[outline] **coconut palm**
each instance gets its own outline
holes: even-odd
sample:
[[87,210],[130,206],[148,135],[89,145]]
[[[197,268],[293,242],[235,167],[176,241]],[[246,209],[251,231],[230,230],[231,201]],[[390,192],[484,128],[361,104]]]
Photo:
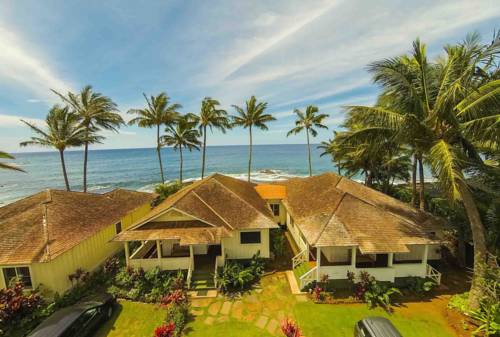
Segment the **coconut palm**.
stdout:
[[[478,35],[470,35],[462,44],[445,47],[446,55],[430,63],[426,57],[425,46],[418,40],[414,42],[411,58],[413,66],[411,82],[395,72],[393,77],[387,76],[385,87],[390,88],[398,82],[407,87],[411,96],[403,98],[393,94],[394,103],[391,108],[381,107],[348,107],[349,112],[365,123],[365,128],[357,133],[356,137],[365,138],[370,134],[372,141],[376,140],[375,135],[384,133],[398,136],[408,131],[406,119],[414,118],[414,126],[419,129],[420,151],[425,155],[445,195],[453,202],[462,202],[469,219],[474,245],[474,275],[469,297],[470,308],[477,308],[481,297],[481,289],[478,279],[480,267],[487,261],[487,251],[484,228],[473,196],[464,175],[464,170],[474,167],[481,170],[487,166],[482,160],[477,144],[493,144],[497,149],[500,141],[500,80],[494,79],[485,81],[483,74],[498,72],[493,61],[500,56],[500,46],[480,44]],[[425,119],[419,119],[408,113],[408,104],[412,102],[416,110],[422,111]],[[400,137],[401,142],[405,142],[405,137]],[[403,111],[394,109],[401,106]]]
[[156,127],[156,147],[160,170],[161,183],[165,182],[162,162],[161,149],[162,145],[160,132],[160,128],[164,126],[168,127],[173,125],[179,116],[178,110],[182,107],[180,104],[174,103],[170,103],[170,98],[164,91],[158,95],[149,97],[145,94],[144,95],[146,102],[146,107],[142,109],[130,109],[127,113],[139,115],[128,122],[130,126],[136,124],[140,127],[151,128]]
[[217,109],[220,104],[218,100],[213,99],[209,97],[205,97],[202,102],[199,116],[196,116],[195,119],[197,121],[200,134],[203,136],[202,151],[202,165],[201,178],[204,179],[205,169],[207,127],[210,131],[214,128],[219,130],[224,133],[231,127],[230,119],[229,119],[226,111],[222,109]]
[[308,153],[309,176],[312,176],[311,149],[310,151],[310,136],[317,137],[317,132],[315,128],[319,128],[328,129],[326,125],[322,124],[323,120],[330,115],[324,114],[318,114],[319,110],[317,106],[310,105],[306,107],[305,115],[301,110],[295,108],[294,112],[297,116],[295,123],[295,127],[287,133],[287,137],[293,134],[297,134],[305,130],[307,139]]
[[184,147],[190,151],[194,150],[199,150],[201,143],[198,138],[200,135],[196,127],[196,120],[193,119],[193,115],[189,114],[179,118],[174,125],[168,125],[166,129],[166,135],[161,137],[162,144],[172,146],[175,150],[179,150],[180,156],[180,172],[179,178],[181,185],[183,180],[183,155],[182,151]]
[[83,191],[87,192],[87,176],[88,148],[90,143],[89,139],[101,140],[105,138],[102,136],[95,137],[97,133],[103,129],[118,132],[118,129],[124,122],[118,111],[117,106],[110,98],[94,91],[90,85],[87,85],[77,94],[70,92],[64,95],[54,90],[51,90],[57,95],[67,104],[72,108],[85,130],[87,139],[84,143],[83,182]]
[[[24,172],[25,172],[23,169],[15,165],[10,163],[0,162],[0,169],[13,170]],[[0,152],[0,159],[15,159],[15,157],[5,152],[1,151]]]
[[67,174],[64,156],[64,151],[69,147],[75,147],[80,146],[86,142],[91,142],[95,141],[94,130],[87,131],[79,122],[79,118],[75,113],[71,112],[68,106],[62,107],[58,105],[54,105],[49,112],[45,120],[46,126],[46,131],[34,124],[24,120],[20,120],[28,126],[37,135],[31,137],[30,140],[19,143],[22,146],[35,145],[55,148],[59,152],[66,189],[70,191],[70,186]]
[[262,130],[268,130],[267,123],[276,120],[273,116],[269,114],[265,114],[264,112],[267,107],[267,102],[258,102],[255,96],[251,96],[251,97],[246,103],[245,109],[242,108],[236,105],[232,105],[238,114],[231,116],[232,120],[234,126],[240,126],[246,129],[247,127],[249,130],[249,150],[248,173],[248,181],[250,181],[251,172],[252,154],[252,147],[253,143],[252,134],[252,128],[255,127]]

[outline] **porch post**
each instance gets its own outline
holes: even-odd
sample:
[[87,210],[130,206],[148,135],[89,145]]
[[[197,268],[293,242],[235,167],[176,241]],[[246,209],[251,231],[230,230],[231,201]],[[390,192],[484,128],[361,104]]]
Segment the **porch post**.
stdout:
[[425,266],[427,265],[428,255],[428,250],[429,248],[427,244],[424,247],[424,251],[422,260],[422,264]]
[[128,241],[124,241],[124,248],[125,252],[126,264],[127,268],[129,266],[129,262],[130,254]]
[[318,283],[320,280],[320,275],[321,257],[321,247],[317,247],[317,253],[316,251],[317,257],[317,272],[316,278]]
[[194,257],[193,246],[191,245],[189,245],[190,255],[190,262],[192,270],[194,270]]
[[388,267],[392,267],[393,265],[393,263],[394,253],[388,253]]
[[157,252],[158,263],[161,263],[161,260],[162,256],[160,240],[156,240]]
[[356,267],[356,260],[357,250],[357,246],[353,246],[351,250],[351,266],[354,270]]

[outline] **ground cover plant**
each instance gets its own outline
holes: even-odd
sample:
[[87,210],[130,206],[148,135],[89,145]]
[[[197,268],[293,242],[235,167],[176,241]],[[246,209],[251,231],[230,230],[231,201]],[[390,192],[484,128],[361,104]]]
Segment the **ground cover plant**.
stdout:
[[399,289],[390,285],[386,282],[377,281],[375,278],[365,271],[361,271],[357,277],[353,272],[348,272],[347,275],[348,280],[352,283],[354,294],[356,298],[361,299],[365,302],[372,308],[379,306],[389,311],[393,296],[397,294],[402,295]]
[[230,292],[241,291],[249,288],[253,284],[260,279],[261,275],[264,273],[265,261],[261,258],[259,253],[256,253],[248,263],[244,263],[235,261],[228,261],[221,270],[218,275],[218,280],[221,290],[225,292]]

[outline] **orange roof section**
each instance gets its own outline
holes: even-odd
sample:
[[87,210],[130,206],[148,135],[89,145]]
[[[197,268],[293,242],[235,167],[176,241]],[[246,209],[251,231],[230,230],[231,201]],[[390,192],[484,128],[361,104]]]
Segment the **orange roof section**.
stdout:
[[287,195],[286,186],[277,184],[260,184],[255,187],[255,188],[257,192],[262,198],[267,200],[276,199],[282,199],[286,198]]

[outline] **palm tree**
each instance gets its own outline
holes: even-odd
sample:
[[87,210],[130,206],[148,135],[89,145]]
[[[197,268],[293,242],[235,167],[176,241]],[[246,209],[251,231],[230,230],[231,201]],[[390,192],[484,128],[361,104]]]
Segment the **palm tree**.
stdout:
[[52,147],[58,150],[60,157],[66,190],[70,191],[70,186],[65,165],[64,152],[66,148],[80,146],[86,142],[90,142],[95,141],[94,136],[87,136],[95,134],[92,129],[88,132],[84,127],[79,124],[79,118],[75,113],[71,112],[68,106],[62,107],[58,105],[54,105],[49,112],[45,120],[46,126],[46,130],[41,129],[34,124],[24,120],[20,120],[38,135],[32,136],[29,141],[20,142],[20,146],[37,145],[47,147]]
[[83,191],[87,192],[87,171],[89,139],[93,138],[95,142],[99,142],[105,137],[101,136],[95,137],[95,134],[102,129],[110,130],[116,132],[124,122],[118,111],[117,106],[110,98],[94,91],[90,85],[87,85],[77,94],[70,92],[64,95],[54,90],[51,90],[72,108],[85,130],[87,141],[84,142],[83,185]]
[[301,110],[295,108],[294,112],[297,116],[295,123],[295,127],[287,133],[287,137],[293,134],[297,134],[305,130],[307,137],[308,154],[309,172],[309,176],[312,176],[312,167],[311,158],[310,141],[309,136],[317,137],[317,132],[315,128],[319,128],[328,129],[326,125],[322,124],[323,120],[330,115],[324,114],[318,114],[319,109],[316,106],[310,105],[306,107],[305,115]]
[[196,122],[191,114],[178,118],[177,122],[173,125],[168,125],[166,129],[166,135],[161,137],[162,144],[172,146],[175,150],[179,150],[180,156],[180,174],[179,178],[181,185],[183,180],[183,156],[182,149],[186,147],[189,151],[198,150],[201,143],[198,138],[200,135],[196,127]]
[[256,127],[262,130],[268,130],[266,123],[276,120],[273,116],[269,114],[265,114],[264,112],[267,107],[267,102],[257,102],[256,96],[252,96],[246,103],[246,108],[244,109],[235,105],[231,105],[235,108],[237,115],[231,116],[234,126],[241,126],[249,129],[249,150],[248,173],[248,181],[250,181],[252,157],[252,147],[253,143],[252,136],[252,127]]
[[139,115],[128,122],[130,126],[136,124],[140,127],[144,127],[149,128],[156,127],[156,139],[157,147],[156,147],[160,170],[161,183],[165,183],[162,160],[161,151],[162,144],[160,133],[160,129],[163,125],[168,127],[174,124],[179,116],[178,110],[182,107],[180,104],[174,103],[170,104],[170,97],[164,92],[163,92],[156,96],[152,96],[149,98],[144,94],[147,106],[142,109],[130,109],[127,113]]
[[200,134],[203,136],[202,159],[202,165],[201,178],[204,179],[205,169],[206,140],[207,134],[207,126],[211,132],[214,127],[224,133],[231,127],[230,121],[226,111],[222,109],[217,108],[220,104],[218,100],[213,99],[209,97],[205,97],[202,102],[199,116],[196,116],[196,121],[198,122]]
[[[13,170],[24,172],[25,172],[23,169],[15,165],[10,163],[0,162],[0,169]],[[15,157],[5,152],[1,151],[0,152],[0,159],[15,159]]]
[[[406,87],[411,88],[411,96],[404,99],[393,96],[395,102],[391,108],[369,107],[349,107],[349,111],[365,123],[366,128],[355,136],[382,133],[401,135],[407,131],[405,119],[413,118],[420,132],[419,139],[426,139],[420,143],[419,150],[425,155],[445,195],[453,202],[462,202],[469,219],[474,245],[474,274],[469,297],[469,304],[472,309],[478,308],[482,292],[479,280],[481,267],[487,260],[487,250],[484,227],[468,183],[464,175],[464,170],[474,167],[483,171],[486,165],[479,154],[478,144],[494,144],[497,149],[500,142],[500,80],[496,79],[485,80],[484,74],[497,71],[492,60],[500,54],[499,46],[489,45],[481,45],[477,35],[470,35],[459,45],[445,47],[446,55],[432,63],[427,60],[425,46],[418,40],[414,41],[412,56],[412,79],[408,80],[395,73],[392,80],[389,76],[386,85],[390,89],[393,83],[407,81]],[[412,101],[417,110],[422,111],[425,119],[418,119],[404,111],[408,101]],[[402,111],[395,108],[403,107]]]

